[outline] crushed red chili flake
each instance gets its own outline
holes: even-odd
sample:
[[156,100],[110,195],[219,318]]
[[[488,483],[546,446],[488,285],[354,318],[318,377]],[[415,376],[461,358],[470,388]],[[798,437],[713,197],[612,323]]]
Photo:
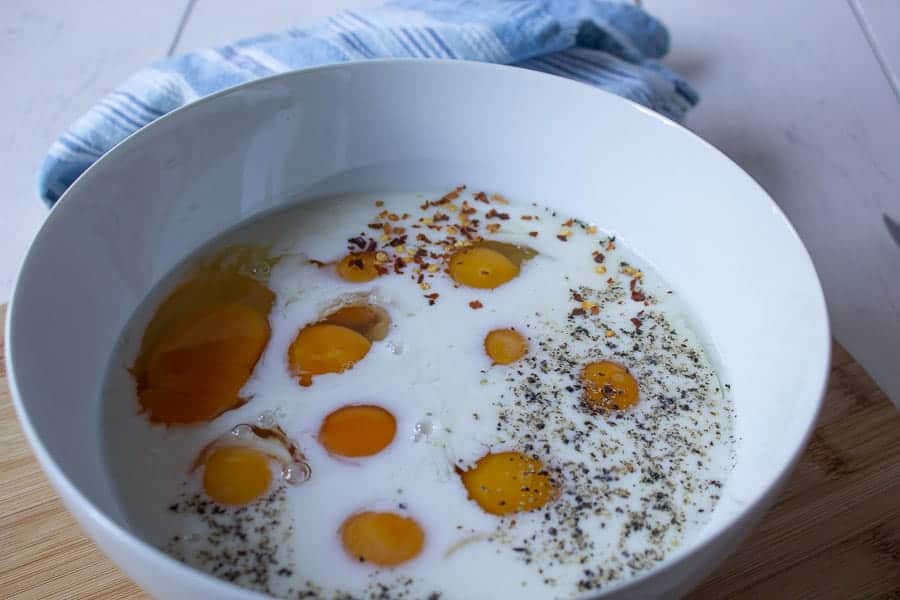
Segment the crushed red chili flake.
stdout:
[[314,259],[310,259],[309,258],[308,263],[314,265],[319,268],[321,268],[327,266],[327,263]]
[[348,243],[355,245],[362,249],[366,247],[367,243],[366,239],[361,236],[348,239]]
[[600,312],[600,310],[599,306],[592,306],[590,310],[591,315],[597,316]]
[[568,241],[568,237],[563,235],[557,235],[556,238],[563,242],[567,242]]
[[572,309],[571,313],[570,311],[570,316],[581,316],[585,315],[585,310],[579,307]]
[[439,293],[432,293],[430,294],[425,294],[424,296],[428,301],[429,305],[433,306],[436,302],[439,296]]
[[389,243],[390,246],[395,247],[405,244],[407,239],[407,235],[401,235],[401,236],[393,238]]
[[489,202],[487,195],[482,191],[478,192],[474,194],[474,199],[477,201],[488,204]]
[[471,206],[467,203],[464,202],[460,212],[465,215],[473,214],[478,211],[475,207]]
[[523,215],[519,218],[521,218],[521,220],[529,221],[533,220],[533,216],[529,215]]
[[375,240],[373,239],[369,239],[366,249],[367,252],[372,252],[376,250],[377,244]]
[[417,240],[425,243],[430,244],[432,243],[430,239],[424,234],[423,233],[419,233],[415,236]]
[[491,233],[495,233],[501,228],[500,224],[494,223],[490,223],[486,225],[486,227],[487,231]]
[[372,223],[368,224],[368,227],[372,229],[382,229],[383,225],[384,224],[378,223]]
[[637,279],[632,279],[629,284],[631,295],[632,300],[638,302],[642,302],[646,300],[645,294],[640,290],[636,288],[637,283]]
[[496,203],[505,205],[509,204],[508,200],[503,196],[495,193],[491,196],[491,200]]
[[496,218],[502,220],[508,220],[510,217],[508,213],[503,213],[499,212],[493,207],[489,212],[484,215],[487,219]]
[[471,308],[477,310],[477,309],[481,309],[484,305],[478,300],[474,300],[469,302],[470,309]]
[[570,227],[573,225],[574,221],[575,220],[570,218],[562,224],[566,227]]
[[601,252],[597,251],[593,251],[592,253],[593,259],[595,263],[603,263],[605,259],[605,257]]
[[450,218],[448,214],[437,212],[433,215],[432,219],[434,223],[445,221],[449,221]]
[[389,273],[389,269],[386,268],[380,265],[375,265],[375,269],[378,274],[381,275],[385,275]]
[[642,324],[642,320],[637,318],[631,318],[630,320],[633,325],[634,325],[636,330],[640,330]]
[[606,251],[611,251],[615,249],[616,247],[614,242],[614,238],[612,238],[607,242],[606,247]]
[[572,299],[577,302],[582,302],[584,301],[584,297],[579,293],[572,290],[571,295]]
[[538,235],[538,231],[531,231],[527,234],[532,237],[537,237]]
[[375,206],[377,207],[381,207],[384,205],[384,201],[382,200],[376,200],[375,202]]

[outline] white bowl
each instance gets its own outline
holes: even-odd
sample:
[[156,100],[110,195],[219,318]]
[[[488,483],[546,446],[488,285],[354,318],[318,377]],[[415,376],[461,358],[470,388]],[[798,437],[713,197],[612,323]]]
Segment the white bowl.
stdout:
[[433,189],[464,183],[560,208],[604,225],[652,263],[691,306],[719,356],[736,405],[737,463],[711,520],[701,534],[647,574],[606,590],[605,597],[672,597],[699,583],[740,541],[768,507],[807,442],[823,396],[829,362],[830,337],[822,292],[807,252],[780,210],[751,178],[719,152],[683,128],[636,104],[572,81],[519,69],[463,62],[372,61],[290,73],[231,89],[166,116],[124,141],[78,179],[52,211],[31,248],[17,282],[7,321],[8,372],[13,399],[29,441],[53,485],[89,536],[136,582],[158,597],[238,599],[258,596],[182,565],[130,533],[114,498],[101,455],[100,387],[112,349],[132,311],[158,281],[183,257],[227,228],[258,213],[303,197],[348,190]]

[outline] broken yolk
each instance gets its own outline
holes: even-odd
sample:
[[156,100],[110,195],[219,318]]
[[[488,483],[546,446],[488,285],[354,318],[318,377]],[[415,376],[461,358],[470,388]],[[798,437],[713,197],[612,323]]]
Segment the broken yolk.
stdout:
[[340,535],[344,549],[352,557],[360,562],[369,562],[382,567],[392,567],[412,559],[420,553],[424,545],[425,533],[416,521],[393,513],[383,512],[362,512],[347,518],[341,526]]
[[224,446],[214,450],[205,461],[203,480],[203,488],[212,499],[222,504],[237,505],[245,505],[255,500],[265,493],[271,484],[272,476],[267,455],[250,448],[238,446]]
[[243,404],[240,392],[253,370],[268,342],[271,333],[267,316],[274,300],[272,292],[259,282],[241,275],[217,272],[203,274],[187,282],[161,305],[145,332],[140,353],[132,369],[137,382],[139,402],[151,421],[168,424],[187,424],[208,421],[222,413]]
[[474,500],[485,512],[498,516],[516,512],[536,510],[549,502],[556,494],[556,488],[539,460],[531,458],[519,452],[512,451],[494,454],[490,453],[480,459],[472,469],[459,473],[470,499]]
[[477,246],[458,251],[450,258],[449,267],[449,273],[451,278],[458,283],[470,287],[482,289],[494,289],[516,277],[519,273],[519,266],[499,251],[485,247]]
[[507,365],[517,361],[523,357],[527,352],[528,347],[526,339],[519,333],[510,327],[505,329],[499,329],[489,332],[484,341],[485,350],[488,356],[493,360],[495,364]]
[[581,375],[586,401],[599,408],[610,409],[626,409],[637,403],[639,398],[639,387],[637,381],[624,366],[610,361],[600,361],[590,363],[584,367]]
[[344,280],[355,283],[362,283],[370,281],[378,277],[379,273],[376,267],[377,261],[374,253],[370,252],[363,253],[352,253],[344,257],[337,263],[336,270],[337,274]]
[[364,457],[376,454],[388,446],[394,438],[396,431],[396,421],[393,415],[381,407],[370,405],[356,405],[343,407],[329,414],[322,423],[318,437],[323,446],[331,453],[347,457]]
[[348,327],[326,323],[317,323],[301,329],[289,348],[288,355],[290,368],[299,378],[300,384],[306,386],[311,385],[313,376],[328,373],[340,373],[351,368],[368,353],[371,343],[366,337]]

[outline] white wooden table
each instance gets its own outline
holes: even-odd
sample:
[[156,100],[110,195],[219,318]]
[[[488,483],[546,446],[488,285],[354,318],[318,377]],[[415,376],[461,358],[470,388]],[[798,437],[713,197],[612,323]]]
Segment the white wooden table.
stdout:
[[[687,125],[733,158],[769,191],[787,214],[810,250],[825,288],[835,335],[867,369],[894,401],[900,406],[900,32],[900,0],[758,0],[738,3],[721,0],[644,0],[643,5],[670,25],[674,49],[667,62],[689,78],[704,97],[700,106],[690,115]],[[184,51],[314,20],[344,7],[377,4],[379,0],[158,0],[150,2],[103,0],[3,0],[0,4],[0,83],[0,175],[5,189],[0,220],[0,303],[7,301],[15,273],[46,212],[34,193],[34,172],[51,141],[66,126],[131,72],[169,53]]]

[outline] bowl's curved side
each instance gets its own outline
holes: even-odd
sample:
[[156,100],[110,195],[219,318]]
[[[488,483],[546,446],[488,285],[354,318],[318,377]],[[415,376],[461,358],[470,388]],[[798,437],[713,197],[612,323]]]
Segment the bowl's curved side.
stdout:
[[[16,283],[7,324],[8,368],[13,400],[32,448],[64,501],[91,537],[136,581],[157,596],[246,598],[254,595],[183,566],[130,534],[103,465],[97,408],[105,366],[125,322],[145,295],[182,257],[224,229],[303,194],[349,188],[426,189],[467,181],[578,214],[594,216],[646,256],[700,315],[734,385],[740,442],[738,467],[711,522],[701,536],[661,566],[609,592],[629,596],[669,596],[694,584],[732,549],[764,511],[802,451],[816,418],[826,384],[830,344],[824,299],[808,254],[781,212],[743,171],[691,133],[638,105],[570,81],[518,69],[452,61],[372,61],[295,72],[233,88],[172,113],[131,136],[84,173],[57,204],[33,243]],[[764,398],[753,392],[760,372],[768,372],[770,389]],[[346,173],[357,173],[330,187],[322,183]]]

